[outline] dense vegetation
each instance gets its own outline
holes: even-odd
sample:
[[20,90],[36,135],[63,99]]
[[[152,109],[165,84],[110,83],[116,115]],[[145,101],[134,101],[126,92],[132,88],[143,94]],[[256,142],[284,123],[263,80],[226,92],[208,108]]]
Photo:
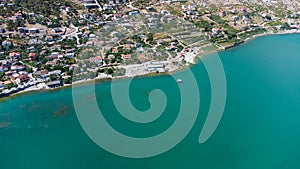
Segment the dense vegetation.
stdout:
[[79,6],[75,4],[70,1],[66,0],[46,0],[48,1],[40,0],[15,0],[15,5],[19,7],[20,10],[26,9],[28,12],[32,12],[36,14],[39,14],[47,16],[51,15],[58,16],[59,16],[60,12],[60,10],[59,10],[61,6],[69,6],[73,8],[79,8]]
[[205,32],[207,32],[211,31],[213,27],[213,23],[207,22],[209,21],[201,20],[197,20],[199,21],[194,22],[195,25],[200,28],[203,28]]

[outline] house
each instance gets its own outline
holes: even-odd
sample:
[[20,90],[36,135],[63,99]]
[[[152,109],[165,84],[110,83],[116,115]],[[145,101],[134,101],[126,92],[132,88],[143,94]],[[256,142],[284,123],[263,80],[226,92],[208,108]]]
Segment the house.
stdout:
[[243,16],[242,20],[245,21],[249,21],[250,20],[250,16],[247,14],[243,15]]
[[5,82],[4,80],[4,85],[7,86],[9,86],[13,84],[11,80],[6,80]]
[[115,59],[115,55],[108,55],[108,59]]
[[57,76],[61,75],[62,71],[60,70],[55,70],[48,73],[50,75],[55,75]]
[[66,53],[74,53],[75,51],[76,50],[72,48],[70,49],[66,49]]
[[298,29],[300,27],[297,25],[292,25],[291,24],[290,29]]
[[35,34],[40,32],[41,31],[37,28],[30,28],[29,31],[30,34]]
[[198,16],[194,15],[190,17],[192,18],[191,19],[195,20],[199,18]]
[[31,54],[30,52],[28,56],[30,60],[36,60],[37,58],[37,54],[32,52]]
[[97,26],[104,26],[105,23],[103,21],[99,21],[95,23]]
[[288,19],[287,23],[290,25],[294,25],[295,24],[295,20],[293,19]]
[[93,0],[82,0],[86,3],[90,3],[94,4],[96,2]]
[[39,40],[37,39],[31,39],[27,42],[30,44],[38,44],[39,42]]
[[8,64],[8,60],[0,60],[0,66],[5,65],[7,65]]
[[88,41],[87,43],[86,41],[86,46],[94,46],[94,42],[90,41]]
[[70,66],[69,69],[71,71],[73,71],[77,68],[79,67],[75,64],[74,64]]
[[46,41],[50,42],[54,40],[53,36],[48,35],[47,37],[46,35],[45,41]]
[[[122,3],[126,3],[126,0],[115,0],[116,5],[117,4]],[[146,8],[147,8],[147,7],[146,6]]]
[[188,0],[170,0],[170,2],[176,3],[177,2],[188,2]]
[[56,44],[52,46],[52,50],[61,50],[62,48],[60,44]]
[[47,50],[42,50],[40,53],[40,55],[45,55],[47,52]]
[[121,17],[121,15],[119,14],[114,14],[114,18],[115,20],[119,20]]
[[113,47],[115,48],[112,48],[112,53],[118,53],[119,52],[117,47]]
[[172,45],[170,46],[169,46],[165,48],[167,50],[174,51],[178,48],[176,46]]
[[68,35],[67,40],[74,40],[76,38],[73,36],[69,36]]
[[87,4],[88,3],[84,4],[85,8],[90,9],[95,8],[99,8],[99,6],[95,3],[91,3]]
[[153,17],[149,18],[149,22],[152,23],[157,23],[158,18],[157,20],[157,18],[151,18]]
[[5,47],[9,47],[13,45],[13,44],[11,40],[6,40],[2,42],[2,46]]
[[113,10],[113,6],[108,4],[104,4],[103,9],[104,10]]
[[17,79],[16,78],[17,83],[21,83],[26,82],[30,80],[30,77],[26,74],[20,74]]
[[16,13],[13,15],[17,18],[15,19],[21,19],[22,18],[22,14],[20,13]]
[[90,32],[91,31],[87,30],[83,33],[82,37],[84,38],[88,38],[90,33]]
[[81,13],[80,18],[86,19],[90,19],[92,17],[90,16],[92,15],[88,14],[84,13],[86,14],[82,14]]
[[51,58],[57,58],[59,54],[58,52],[52,52],[50,55]]
[[64,55],[62,54],[60,54],[56,57],[60,60],[62,60],[64,57]]
[[13,73],[10,78],[13,80],[16,80],[19,76],[19,74],[17,73]]
[[189,4],[187,8],[190,10],[196,10],[196,8],[194,4]]
[[239,11],[235,9],[232,9],[228,11],[233,14],[237,14],[238,12]]
[[151,30],[152,29],[156,28],[157,24],[155,23],[149,23],[148,26]]
[[32,47],[27,48],[28,52],[34,52],[35,51],[35,47],[34,46],[30,46]]
[[45,78],[49,76],[47,71],[43,70],[39,71],[37,71],[32,74],[36,77],[38,77]]
[[51,26],[53,23],[50,21],[48,21],[46,22],[47,26]]
[[85,25],[86,21],[82,19],[81,19],[77,21],[79,22],[78,23],[80,26]]
[[14,24],[16,22],[17,18],[14,16],[10,17],[9,16],[8,20],[13,22]]
[[70,58],[74,58],[75,57],[75,53],[67,53],[66,52],[65,57]]
[[95,34],[91,34],[90,33],[89,38],[96,38],[96,35]]
[[18,52],[12,52],[9,54],[9,58],[12,59],[17,59],[21,57],[21,54]]
[[52,30],[56,33],[59,33],[64,32],[59,28],[55,28]]
[[223,31],[219,28],[212,28],[212,33],[216,35],[222,32]]
[[233,22],[234,21],[238,21],[239,19],[239,17],[235,15],[235,16],[232,17]]
[[147,5],[146,10],[150,11],[154,9],[152,8],[154,7],[148,6]]
[[165,65],[164,64],[160,64],[152,63],[148,65],[148,71],[151,72],[165,72]]
[[263,19],[272,20],[272,16],[267,13],[263,13],[261,16]]
[[6,66],[1,65],[0,68],[0,72],[4,72],[8,71],[8,67]]
[[0,33],[5,33],[6,31],[6,29],[4,28],[0,28]]
[[97,57],[93,57],[89,59],[91,61],[89,62],[99,63],[103,63],[103,58],[100,56],[95,56]]
[[137,43],[135,44],[136,48],[141,48],[142,46],[142,44],[141,43]]
[[62,86],[62,84],[60,80],[55,80],[57,81],[48,82],[46,85],[51,88],[54,88]]
[[65,9],[66,12],[71,12],[72,10],[73,9],[69,6],[65,7]]
[[161,10],[161,14],[164,15],[169,15],[171,13],[169,11],[165,10]]
[[222,17],[225,17],[227,15],[226,11],[222,11],[218,14]]
[[11,76],[13,73],[13,71],[8,71],[6,72],[5,73],[6,76]]
[[162,53],[160,52],[156,52],[156,56],[159,57],[163,56],[162,55]]
[[25,68],[26,67],[19,62],[17,62],[15,63],[11,66],[11,71],[23,71]]
[[131,45],[130,44],[127,44],[123,45],[123,46],[125,50],[130,50],[131,49]]
[[26,27],[19,27],[17,28],[19,33],[27,33],[28,31]]
[[31,17],[35,17],[35,14],[31,12],[32,13],[28,13],[28,16]]
[[122,59],[126,60],[127,59],[131,59],[132,58],[131,54],[121,54]]
[[240,12],[246,13],[248,11],[246,10],[248,9],[244,8],[239,9],[242,11]]
[[195,11],[186,11],[186,14],[189,15],[196,15],[199,14]]
[[129,11],[129,16],[137,16],[139,13],[139,11],[131,11],[130,13]]

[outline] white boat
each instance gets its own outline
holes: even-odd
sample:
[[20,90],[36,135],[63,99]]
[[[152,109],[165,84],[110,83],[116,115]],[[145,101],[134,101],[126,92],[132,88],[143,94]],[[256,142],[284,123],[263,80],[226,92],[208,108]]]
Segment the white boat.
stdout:
[[182,79],[177,79],[176,82],[178,83],[182,83]]

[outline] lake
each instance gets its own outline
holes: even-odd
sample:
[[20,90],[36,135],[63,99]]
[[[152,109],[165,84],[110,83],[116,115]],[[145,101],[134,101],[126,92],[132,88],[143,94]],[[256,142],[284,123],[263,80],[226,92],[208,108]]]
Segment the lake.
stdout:
[[[218,127],[212,136],[204,144],[199,144],[198,139],[209,110],[211,98],[211,90],[209,77],[202,60],[190,68],[196,79],[201,96],[199,112],[196,121],[188,135],[176,146],[169,151],[154,157],[137,159],[127,158],[115,155],[104,150],[98,146],[89,138],[80,125],[75,112],[72,96],[72,88],[66,88],[53,91],[43,91],[23,94],[0,101],[0,150],[0,169],[68,169],[118,169],[122,168],[133,169],[228,169],[300,169],[300,34],[280,35],[260,37],[236,48],[224,51],[219,53],[225,71],[227,84],[227,98],[224,114]],[[171,76],[163,75],[159,76],[135,78],[131,84],[129,93],[133,105],[139,110],[147,110],[150,106],[148,98],[150,93],[154,88],[163,90],[168,101],[164,112],[158,119],[150,123],[140,124],[129,121],[119,114],[114,105],[111,93],[111,81],[97,82],[95,88],[97,101],[106,120],[115,130],[128,136],[146,138],[163,132],[171,126],[176,118],[180,107],[180,93],[178,89],[178,85]],[[82,99],[86,100],[85,108],[89,107],[88,101],[91,96],[86,94],[84,86],[78,86],[78,91],[82,90]],[[127,79],[117,80],[117,83],[125,83]],[[184,75],[185,70],[175,73]]]

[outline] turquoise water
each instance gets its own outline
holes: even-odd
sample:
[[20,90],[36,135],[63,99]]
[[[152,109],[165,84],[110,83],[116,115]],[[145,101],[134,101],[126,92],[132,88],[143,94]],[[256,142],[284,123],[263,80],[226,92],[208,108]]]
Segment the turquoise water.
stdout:
[[[132,159],[120,157],[107,152],[99,147],[85,134],[78,121],[73,107],[72,96],[72,89],[68,88],[54,91],[46,91],[26,94],[8,99],[0,102],[0,123],[8,126],[0,128],[0,169],[64,169],[68,168],[77,169],[118,169],[122,168],[139,169],[164,169],[168,168],[177,169],[185,168],[192,169],[300,169],[300,35],[278,35],[259,38],[237,48],[220,53],[227,79],[227,101],[224,114],[220,124],[213,136],[203,144],[198,144],[198,138],[210,105],[210,85],[208,76],[204,66],[201,62],[191,68],[197,79],[201,96],[201,105],[196,123],[186,138],[172,150],[155,157],[143,159]],[[150,105],[148,101],[149,92],[154,88],[163,89],[169,101],[166,110],[159,119],[151,123],[142,125],[128,121],[119,115],[113,104],[110,92],[110,82],[100,82],[96,84],[97,99],[104,115],[108,122],[119,132],[138,137],[149,137],[160,133],[167,129],[177,117],[180,104],[178,86],[170,76],[135,78],[131,86],[130,97],[137,109],[146,110]],[[83,94],[82,98],[88,100],[91,96]],[[83,86],[77,90],[84,90]],[[121,83],[126,80],[121,80],[117,83]],[[184,71],[178,73],[184,75]]]

